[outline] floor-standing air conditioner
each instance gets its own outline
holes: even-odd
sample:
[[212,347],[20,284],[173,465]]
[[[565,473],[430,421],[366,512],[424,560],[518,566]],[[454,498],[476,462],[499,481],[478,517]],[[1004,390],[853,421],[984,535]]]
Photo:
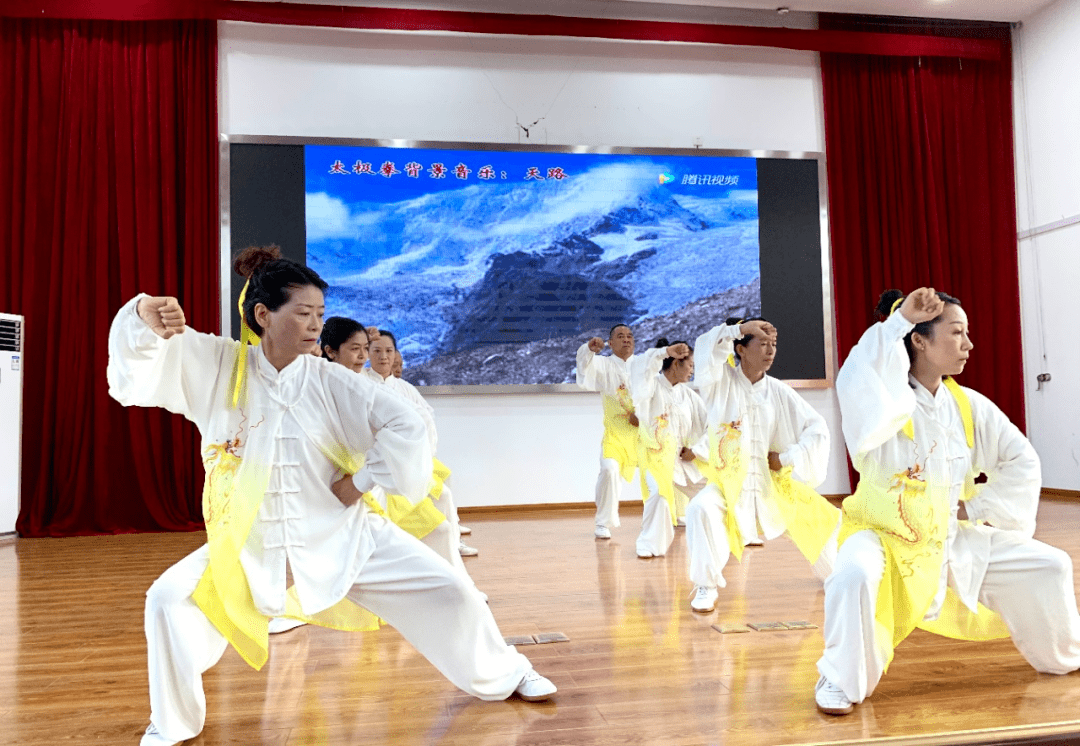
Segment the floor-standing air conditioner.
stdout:
[[0,534],[14,532],[20,509],[20,492],[22,417],[23,316],[0,314]]

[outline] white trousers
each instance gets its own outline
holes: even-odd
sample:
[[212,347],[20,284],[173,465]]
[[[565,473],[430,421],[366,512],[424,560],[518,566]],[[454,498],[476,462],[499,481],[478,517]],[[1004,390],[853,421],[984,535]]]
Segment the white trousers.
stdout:
[[689,565],[689,575],[691,582],[698,586],[723,588],[727,585],[722,573],[730,555],[729,541],[725,524],[726,502],[716,485],[708,484],[690,501],[686,514],[686,536]]
[[619,515],[619,505],[623,482],[619,462],[614,459],[602,457],[600,461],[600,469],[595,492],[596,512],[595,525],[610,528],[621,526]]
[[[715,587],[722,588],[727,586],[722,572],[730,557],[731,549],[725,523],[727,507],[724,497],[715,485],[709,484],[691,500],[686,512],[687,545],[689,564],[689,578],[696,586]],[[824,581],[832,571],[837,551],[838,524],[831,537],[812,567],[818,578]]]
[[[377,547],[360,571],[347,597],[388,622],[458,688],[483,700],[502,700],[511,695],[531,666],[530,661],[504,641],[491,612],[467,576],[446,563],[416,539],[380,516],[369,515],[368,520]],[[165,737],[178,742],[196,736],[203,728],[207,709],[201,675],[221,658],[228,643],[190,598],[209,562],[209,549],[205,545],[160,575],[147,592],[145,619],[152,722]]]
[[[639,556],[664,556],[674,539],[674,529],[672,521],[671,509],[667,501],[659,495],[656,484],[650,474],[646,478],[652,494],[645,502],[643,510],[642,528],[636,542],[636,551]],[[691,502],[695,495],[705,486],[706,482],[702,481],[688,485],[674,485],[676,494],[676,504],[678,504],[678,496],[681,492],[684,499]]]
[[466,571],[459,549],[461,539],[458,523],[456,506],[449,485],[444,483],[440,498],[432,501],[437,510],[445,516],[446,520],[441,523],[421,540],[423,544],[429,547],[453,566],[461,570]]
[[[1064,674],[1080,668],[1080,623],[1074,590],[1072,560],[1066,552],[1007,530],[993,532],[989,564],[979,595],[979,602],[1002,616],[1019,651],[1038,672]],[[878,589],[884,570],[884,551],[876,534],[868,529],[851,535],[838,550],[834,572],[825,583],[824,653],[817,665],[820,674],[842,689],[851,702],[861,702],[874,691],[882,675],[890,649],[878,645],[874,634],[874,618]]]

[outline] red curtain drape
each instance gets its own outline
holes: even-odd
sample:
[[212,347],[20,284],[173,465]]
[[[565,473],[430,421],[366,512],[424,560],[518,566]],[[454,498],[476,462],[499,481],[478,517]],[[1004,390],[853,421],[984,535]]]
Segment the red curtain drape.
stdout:
[[[888,21],[889,29],[1002,39],[1003,59],[995,62],[941,58],[911,58],[825,54],[821,55],[837,343],[840,362],[873,320],[873,308],[881,291],[895,287],[907,291],[926,284],[958,296],[968,314],[975,350],[960,382],[987,395],[1022,429],[1025,423],[1016,227],[1011,76],[1007,26],[985,25]],[[824,28],[861,28],[881,30],[883,22],[822,15]]]
[[201,528],[201,468],[196,431],[182,419],[159,410],[124,409],[107,396],[107,330],[119,306],[140,291],[178,296],[192,326],[208,331],[218,330],[216,27],[213,21],[120,22],[0,19],[0,95],[5,113],[0,119],[0,309],[25,315],[24,409],[21,536],[55,536]]

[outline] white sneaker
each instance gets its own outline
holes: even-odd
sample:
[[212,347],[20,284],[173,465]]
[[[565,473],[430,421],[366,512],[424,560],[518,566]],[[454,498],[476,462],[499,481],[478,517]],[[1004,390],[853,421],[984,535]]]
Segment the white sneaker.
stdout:
[[269,634],[281,634],[306,625],[306,622],[285,617],[276,617],[269,620]]
[[459,525],[458,527],[460,535],[471,535],[472,529],[463,525]]
[[558,690],[552,682],[531,669],[523,678],[516,688],[515,693],[523,700],[530,702],[543,701],[548,699]]
[[473,547],[466,545],[463,541],[459,541],[459,545],[458,550],[460,555],[465,557],[479,556],[479,550]]
[[147,728],[140,741],[140,746],[174,746],[182,742],[169,739],[161,734],[152,722]]
[[595,537],[599,539],[611,539],[611,532],[609,528],[605,526],[597,525],[594,532]]
[[757,536],[755,536],[745,541],[744,546],[755,547],[764,547],[764,540]]
[[854,706],[840,687],[836,686],[821,676],[815,687],[815,697],[817,709],[826,714],[835,715],[846,715],[853,711]]
[[718,597],[717,587],[697,586],[691,602],[691,607],[694,612],[703,613],[708,613],[714,611]]
[[677,518],[676,523],[676,527],[685,528],[686,522],[685,516]]
[[647,551],[638,549],[636,552],[638,558],[645,559],[649,559],[655,556],[652,552]]

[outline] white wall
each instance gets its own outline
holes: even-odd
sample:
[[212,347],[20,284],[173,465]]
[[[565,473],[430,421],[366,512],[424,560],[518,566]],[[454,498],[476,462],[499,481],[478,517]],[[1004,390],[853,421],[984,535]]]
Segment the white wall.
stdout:
[[[1060,0],[1022,23],[1014,38],[1014,80],[1017,163],[1018,225],[1020,233],[1080,214],[1080,84],[1076,71],[1080,68],[1080,2]],[[1025,377],[1029,435],[1042,459],[1044,486],[1080,491],[1080,326],[1077,322],[1077,293],[1080,286],[1080,223],[1019,240],[1021,271]],[[1037,391],[1036,375],[1050,372],[1053,379]]]
[[[322,136],[512,143],[688,147],[699,137],[706,148],[823,151],[824,145],[819,65],[816,54],[765,49],[564,39],[367,32],[222,23],[220,29],[221,79],[220,131],[228,134]],[[597,394],[457,396],[431,396],[440,428],[440,456],[454,471],[455,494],[463,506],[580,502],[591,501],[599,454],[601,411]],[[830,494],[846,493],[848,486],[835,394],[831,390],[805,392],[809,401],[826,416],[835,436],[830,476],[820,491]],[[540,120],[527,140],[518,126]]]

